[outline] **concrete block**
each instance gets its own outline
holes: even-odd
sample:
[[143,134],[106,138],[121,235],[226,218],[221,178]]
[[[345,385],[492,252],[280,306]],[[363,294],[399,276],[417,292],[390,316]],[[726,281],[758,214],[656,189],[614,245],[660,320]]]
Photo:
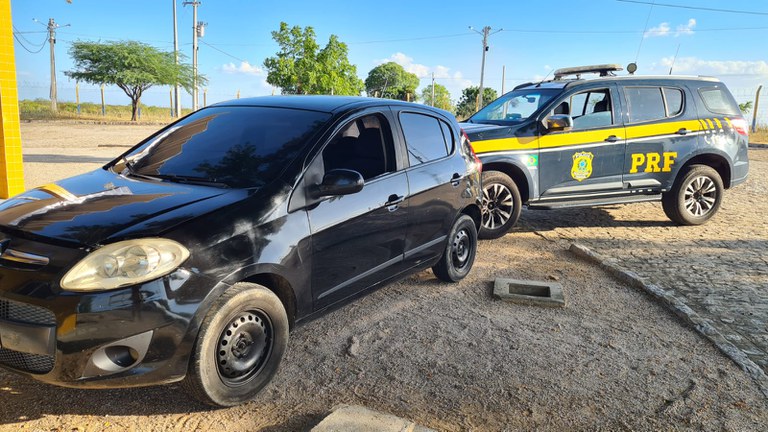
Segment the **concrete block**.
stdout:
[[361,406],[340,405],[334,408],[333,412],[320,422],[318,425],[311,429],[311,432],[352,432],[367,431],[390,432],[436,432],[431,429],[419,426],[412,422],[393,415],[383,413],[371,410]]
[[565,300],[562,285],[555,282],[543,282],[500,278],[496,278],[494,286],[494,295],[502,300],[522,304],[549,307],[565,307]]

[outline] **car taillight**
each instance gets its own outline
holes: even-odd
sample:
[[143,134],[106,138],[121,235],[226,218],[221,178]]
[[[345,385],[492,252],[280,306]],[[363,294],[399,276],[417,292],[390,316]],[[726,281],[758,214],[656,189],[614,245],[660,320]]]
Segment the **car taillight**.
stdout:
[[471,155],[474,160],[478,170],[478,172],[482,172],[482,162],[476,154],[474,150],[470,140],[465,131],[461,130],[462,142],[466,144],[470,151]]
[[749,132],[748,124],[746,120],[742,118],[735,118],[730,120],[730,123],[735,131],[741,135],[748,136]]

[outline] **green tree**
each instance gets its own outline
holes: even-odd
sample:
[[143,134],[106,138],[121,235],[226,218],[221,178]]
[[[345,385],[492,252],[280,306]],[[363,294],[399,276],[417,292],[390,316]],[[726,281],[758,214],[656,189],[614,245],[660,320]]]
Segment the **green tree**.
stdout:
[[[144,43],[133,41],[107,42],[103,43],[79,41],[73,43],[69,52],[74,61],[74,70],[64,72],[68,76],[76,80],[96,84],[116,85],[124,91],[132,101],[132,121],[137,121],[138,109],[143,92],[154,85],[180,85],[191,92],[193,85],[193,70],[191,65],[181,63],[176,65],[174,52],[164,52]],[[204,85],[207,81],[204,76],[198,76],[198,85]]]
[[356,67],[348,61],[348,46],[339,40],[336,35],[331,35],[327,45],[321,49],[316,41],[316,34],[312,27],[289,27],[287,23],[281,22],[279,30],[271,33],[274,40],[278,43],[280,50],[275,56],[265,59],[264,66],[268,73],[266,82],[280,88],[283,94],[319,94],[360,95],[364,84],[357,76]]
[[419,84],[419,79],[417,75],[408,72],[400,65],[394,62],[388,62],[375,67],[370,71],[365,81],[365,88],[368,96],[375,97],[381,97],[402,100],[416,100],[416,89]]
[[[479,90],[479,86],[466,87],[462,92],[462,95],[456,107],[456,113],[459,118],[466,119],[477,111],[476,107],[478,100]],[[496,90],[489,88],[483,88],[483,107],[498,98]]]
[[432,84],[423,89],[421,97],[425,104],[449,111],[453,111],[455,107],[452,104],[449,91],[441,84],[434,84],[434,104],[432,98]]
[[739,104],[739,108],[742,113],[747,114],[752,110],[753,105],[752,101],[749,101]]

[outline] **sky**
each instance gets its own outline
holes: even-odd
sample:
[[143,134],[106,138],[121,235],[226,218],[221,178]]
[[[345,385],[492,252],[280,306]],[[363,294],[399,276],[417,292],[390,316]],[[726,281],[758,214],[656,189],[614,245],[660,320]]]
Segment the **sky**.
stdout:
[[[284,21],[291,26],[312,26],[322,47],[333,33],[349,46],[349,61],[357,67],[357,75],[364,80],[374,66],[393,60],[421,78],[419,92],[433,80],[448,89],[454,102],[460,98],[462,89],[480,84],[483,37],[478,32],[485,26],[492,27],[485,67],[484,86],[509,92],[516,84],[544,79],[553,69],[582,65],[637,62],[639,75],[668,74],[671,66],[675,74],[716,76],[725,82],[740,101],[751,99],[757,86],[768,79],[764,42],[768,36],[768,2],[756,0],[736,2],[721,0],[556,0],[539,1],[517,0],[473,2],[461,1],[387,1],[296,0],[267,2],[262,0],[200,0],[198,20],[207,23],[199,50],[199,71],[208,77],[207,103],[242,97],[268,95],[280,91],[267,84],[263,61],[279,51],[270,34]],[[72,41],[138,40],[165,51],[173,51],[173,1],[177,3],[179,50],[192,61],[192,6],[183,6],[183,0],[70,0],[12,0],[12,17],[17,38],[15,50],[21,99],[49,98],[50,64],[45,25],[51,17],[59,26],[55,48],[59,100],[74,101],[76,85],[62,73],[74,67],[68,53]],[[169,107],[169,87],[150,88],[141,102]],[[130,102],[116,86],[106,90],[107,103],[126,104]],[[82,101],[99,101],[99,92],[95,86],[79,85]],[[184,92],[181,104],[191,106],[191,97]]]

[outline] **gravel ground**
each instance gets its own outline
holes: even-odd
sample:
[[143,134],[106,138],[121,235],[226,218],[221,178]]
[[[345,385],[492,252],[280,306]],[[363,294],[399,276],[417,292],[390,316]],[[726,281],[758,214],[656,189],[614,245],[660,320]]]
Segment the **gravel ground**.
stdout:
[[[178,385],[126,390],[76,390],[53,387],[0,370],[0,430],[249,430],[292,431],[309,429],[338,403],[355,404],[404,417],[437,430],[708,430],[759,431],[768,423],[768,401],[751,381],[732,361],[644,293],[638,292],[569,253],[567,241],[548,241],[524,226],[501,239],[482,243],[472,274],[459,284],[441,284],[427,271],[387,286],[294,331],[279,375],[254,402],[230,409],[211,410],[188,400]],[[100,162],[78,163],[77,158],[105,158],[121,149],[99,146],[131,143],[153,131],[151,127],[107,126],[33,123],[22,125],[28,188],[98,166]],[[505,303],[491,298],[492,282],[497,277],[560,281],[568,301],[565,309],[551,309]]]

